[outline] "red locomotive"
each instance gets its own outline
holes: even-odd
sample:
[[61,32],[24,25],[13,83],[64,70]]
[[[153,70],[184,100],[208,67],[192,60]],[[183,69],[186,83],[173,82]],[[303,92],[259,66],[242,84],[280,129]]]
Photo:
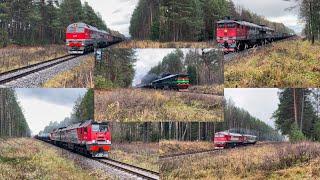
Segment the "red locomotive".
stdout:
[[53,144],[67,148],[81,153],[90,155],[93,157],[108,157],[108,152],[111,147],[111,133],[109,127],[107,123],[99,123],[89,120],[88,121],[71,125],[70,126],[57,129],[50,133],[50,140]]
[[269,43],[273,41],[282,39],[290,37],[290,35],[286,33],[280,33],[270,28],[265,26],[244,21],[228,20],[221,20],[217,22],[217,42],[220,48],[223,48],[225,53],[238,51],[246,49],[255,45],[259,45]]
[[79,22],[81,23],[74,23],[68,26],[66,32],[66,44],[68,47],[68,52],[71,54],[83,54],[87,52],[90,52],[94,50],[94,48],[104,48],[108,46],[109,45],[122,41],[122,39],[123,38],[112,35],[105,31],[100,30],[95,27]]
[[215,133],[213,140],[214,144],[216,148],[233,148],[239,146],[249,145],[254,144],[257,142],[257,137],[252,135],[242,134],[236,133],[232,133],[228,131],[222,131],[224,132],[219,132]]

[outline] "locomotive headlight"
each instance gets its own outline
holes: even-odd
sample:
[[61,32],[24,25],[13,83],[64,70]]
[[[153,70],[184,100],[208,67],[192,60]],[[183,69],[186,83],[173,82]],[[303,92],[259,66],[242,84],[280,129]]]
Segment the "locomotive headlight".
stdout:
[[94,140],[92,140],[92,143],[96,143],[96,141]]
[[86,43],[82,42],[81,45],[84,46],[85,44]]

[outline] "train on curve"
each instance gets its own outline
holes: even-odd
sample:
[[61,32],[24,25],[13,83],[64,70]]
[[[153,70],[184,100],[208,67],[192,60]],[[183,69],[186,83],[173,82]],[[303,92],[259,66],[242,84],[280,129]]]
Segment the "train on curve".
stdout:
[[222,148],[220,149],[228,148],[232,148],[240,146],[252,145],[256,144],[257,140],[257,136],[246,134],[234,133],[227,131],[221,131],[223,132],[218,132],[214,134],[213,141],[215,148]]
[[82,123],[73,124],[69,126],[56,129],[49,133],[36,135],[36,138],[50,143],[60,147],[75,151],[82,154],[88,155],[92,157],[108,157],[108,153],[111,148],[111,134],[110,129],[108,123],[99,123],[92,120],[89,120]]
[[69,54],[83,54],[85,53],[94,51],[94,48],[104,48],[110,45],[123,41],[123,37],[116,36],[92,26],[81,22],[77,23],[70,24],[67,28],[66,33],[66,43],[68,50]]
[[189,76],[186,74],[169,74],[171,75],[167,75],[152,81],[150,83],[137,86],[140,88],[149,88],[158,89],[173,90],[177,90],[188,89],[190,86]]
[[221,20],[217,22],[216,31],[216,36],[217,42],[219,47],[223,49],[225,53],[241,51],[242,50],[247,49],[256,45],[261,45],[288,38],[294,36],[293,34],[278,32],[273,29],[263,25],[259,25],[252,23],[244,21],[225,19],[226,20]]

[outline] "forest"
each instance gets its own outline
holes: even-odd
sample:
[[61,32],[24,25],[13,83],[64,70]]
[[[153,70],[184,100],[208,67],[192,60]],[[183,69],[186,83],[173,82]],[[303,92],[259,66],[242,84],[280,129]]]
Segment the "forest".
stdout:
[[20,105],[18,99],[17,101],[17,96],[14,90],[9,88],[3,89],[5,88],[0,88],[0,137],[30,137],[31,133],[27,122],[24,115],[22,107]]
[[63,44],[65,37],[65,31],[67,26],[72,23],[79,22],[83,22],[104,30],[107,30],[107,26],[99,14],[95,12],[91,6],[89,6],[87,2],[81,5],[81,0],[0,0],[0,47],[4,47],[10,44],[25,45],[54,44]]
[[110,127],[112,131],[112,140],[119,143],[141,142],[145,143],[158,142],[159,140],[159,124],[157,123],[147,122],[135,123],[137,122],[131,123],[110,122]]
[[291,0],[297,3],[297,6],[292,7],[290,8],[291,10],[298,9],[299,11],[300,18],[304,23],[305,21],[305,26],[303,34],[305,34],[308,40],[312,42],[313,45],[315,41],[316,40],[320,40],[320,1],[318,0]]
[[65,127],[69,125],[81,122],[84,122],[88,120],[93,120],[94,118],[94,97],[93,99],[94,94],[94,90],[93,89],[89,89],[83,97],[80,96],[75,102],[72,113],[71,113],[70,117],[66,117],[63,121],[59,120],[52,122],[51,122],[44,128],[45,129],[38,134],[47,133],[48,133],[57,128],[61,127]]
[[147,84],[159,77],[169,74],[188,74],[192,85],[203,85],[222,84],[224,79],[223,74],[223,54],[213,49],[210,50],[206,49],[190,49],[185,55],[180,49],[176,49],[175,51],[165,56],[162,60],[157,66],[151,68],[147,75],[142,79],[142,84]]
[[215,39],[216,22],[227,17],[234,19],[248,21],[253,23],[266,25],[274,29],[279,32],[294,32],[280,23],[270,22],[261,16],[241,7],[236,7],[232,1],[224,0],[154,0],[150,1],[144,0],[140,0],[131,18],[130,25],[130,34],[133,39],[146,39],[162,41],[206,41]]
[[107,89],[121,87],[130,87],[132,83],[135,74],[134,67],[134,63],[136,62],[135,51],[132,49],[125,49],[111,48],[105,50],[103,58],[100,62],[96,61],[95,68],[95,79],[94,77],[95,84],[95,88],[100,89]]
[[289,88],[280,90],[279,95],[280,104],[278,105],[278,109],[274,112],[273,117],[275,119],[276,127],[281,131],[283,135],[288,135],[291,141],[305,140],[320,141],[320,89],[291,89]]
[[187,122],[189,123],[182,122],[160,122],[160,135],[161,139],[171,140],[186,141],[210,141],[216,132],[230,130],[231,132],[251,134],[257,136],[257,140],[262,141],[282,141],[284,137],[283,137],[274,129],[262,121],[252,116],[249,112],[245,110],[235,106],[232,100],[228,100],[225,105],[224,122]]

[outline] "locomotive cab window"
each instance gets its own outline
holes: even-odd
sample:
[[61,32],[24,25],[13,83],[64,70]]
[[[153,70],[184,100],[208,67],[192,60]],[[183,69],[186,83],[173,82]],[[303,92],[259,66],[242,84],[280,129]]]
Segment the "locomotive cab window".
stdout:
[[92,127],[92,131],[97,132],[107,132],[108,130],[108,129],[107,125],[103,125],[93,124]]
[[224,24],[218,24],[218,28],[224,28]]
[[235,28],[236,26],[236,24],[234,23],[229,23],[225,25],[228,27],[226,28]]

